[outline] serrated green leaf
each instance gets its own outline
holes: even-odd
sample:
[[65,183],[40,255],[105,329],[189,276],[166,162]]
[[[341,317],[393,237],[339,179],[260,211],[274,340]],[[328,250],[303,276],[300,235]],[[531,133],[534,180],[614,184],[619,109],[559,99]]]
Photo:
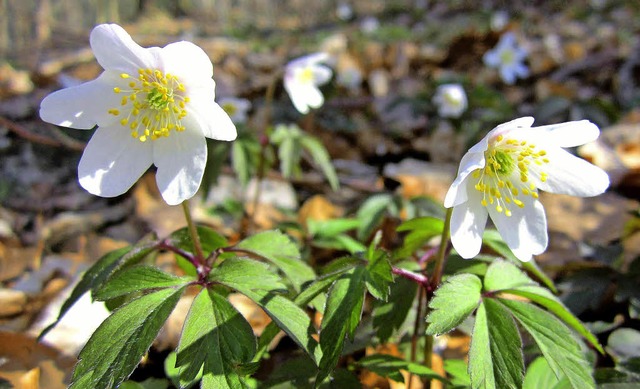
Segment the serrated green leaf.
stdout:
[[251,288],[271,291],[286,290],[286,286],[282,283],[279,275],[270,270],[267,264],[252,259],[233,257],[224,260],[221,265],[212,269],[209,275],[208,281],[220,283],[234,289]]
[[204,288],[195,298],[186,319],[177,352],[176,367],[180,368],[180,385],[185,386],[194,381],[202,368],[202,388],[242,388],[241,377],[238,371],[238,367],[250,362],[256,350],[256,341],[251,326],[244,318],[225,298],[210,290]]
[[[226,239],[211,228],[203,226],[197,226],[197,232],[200,239],[203,252],[205,256],[217,249],[225,246],[228,244]],[[193,254],[195,251],[189,230],[185,227],[174,232],[170,235],[168,239],[171,244]]]
[[410,362],[394,356],[385,354],[373,354],[365,357],[358,361],[358,365],[381,376],[386,377],[398,382],[404,383],[404,379],[400,371],[400,370],[404,370],[420,376],[424,378],[435,379],[445,382],[447,381],[445,378],[426,366]]
[[604,355],[604,351],[596,338],[570,311],[562,302],[547,289],[542,287],[514,265],[506,261],[496,260],[490,265],[485,276],[484,283],[485,290],[490,291],[500,291],[524,297],[546,308],[557,316],[586,339],[599,351]]
[[78,283],[74,288],[70,296],[63,304],[57,319],[43,330],[39,336],[39,340],[43,337],[56,325],[79,298],[87,292],[91,290],[95,291],[103,285],[109,277],[117,271],[125,266],[134,264],[139,262],[156,248],[157,242],[151,240],[147,238],[134,245],[115,250],[106,254],[102,257],[85,272]]
[[90,389],[115,387],[125,380],[133,371],[146,351],[148,350],[159,331],[177,303],[184,289],[164,289],[143,296],[130,302],[112,313],[96,330],[80,353],[73,375],[71,388],[75,389],[86,388]]
[[495,230],[486,229],[483,235],[483,243],[490,247],[499,254],[510,261],[517,266],[526,270],[532,274],[554,293],[558,292],[553,282],[537,265],[533,257],[530,261],[524,262],[520,261],[513,253],[508,246],[502,239],[499,233]]
[[347,335],[352,339],[360,320],[364,301],[366,269],[362,267],[355,267],[346,272],[337,279],[330,289],[321,326],[320,343],[323,355],[319,365],[320,370],[316,381],[321,383],[335,367],[341,355],[344,341]]
[[429,304],[431,310],[426,319],[429,324],[426,331],[427,335],[436,335],[445,333],[452,330],[474,311],[480,302],[482,284],[480,280],[477,276],[470,274],[460,274],[448,278],[435,292],[433,297]]
[[349,236],[344,234],[342,234],[326,238],[318,237],[314,238],[313,243],[315,247],[331,249],[338,250],[343,250],[347,251],[351,254],[356,254],[362,252],[366,250],[366,248],[363,244]]
[[275,294],[269,291],[261,290],[261,286],[255,285],[260,283],[259,279],[253,282],[245,283],[238,283],[221,278],[216,278],[212,277],[215,281],[227,286],[243,294],[260,306],[283,331],[287,333],[315,362],[320,358],[320,350],[317,346],[317,342],[310,336],[314,331],[309,317],[306,312],[291,301],[280,295]]
[[388,253],[381,250],[373,250],[373,258],[370,258],[366,268],[367,272],[366,273],[365,281],[367,289],[376,299],[386,301],[389,295],[390,285],[393,281],[392,267],[388,258]]
[[384,302],[378,300],[374,303],[373,318],[373,327],[376,329],[378,338],[384,343],[388,341],[392,334],[396,332],[403,324],[415,300],[418,287],[416,283],[399,276],[390,287],[390,292],[388,300]]
[[526,331],[532,336],[550,366],[558,377],[565,375],[569,380],[574,388],[579,389],[595,388],[595,383],[591,373],[591,368],[583,353],[579,342],[571,331],[561,321],[551,314],[531,304],[518,301],[499,299],[502,304],[511,312]]
[[521,348],[522,344],[518,330],[513,319],[501,305],[489,299],[485,299],[478,308],[472,336],[472,341],[469,353],[469,373],[472,387],[489,389],[520,388],[524,374],[524,366]]
[[177,351],[172,351],[166,356],[164,363],[164,371],[165,375],[170,379],[172,384],[176,387],[181,388],[188,388],[192,386],[197,382],[201,380],[203,371],[202,366],[193,381],[186,383],[180,384],[180,371],[181,369],[176,366],[177,355]]
[[331,187],[335,191],[339,189],[339,181],[334,167],[331,161],[331,159],[324,145],[319,140],[307,135],[300,138],[300,141],[302,146],[309,152],[312,158],[320,167]]
[[271,262],[283,272],[291,282],[298,293],[301,289],[302,285],[310,281],[315,279],[315,273],[311,267],[301,260],[300,252],[294,242],[286,235],[279,231],[266,231],[251,236],[243,240],[233,247],[230,251],[237,250],[247,252]]
[[100,301],[104,301],[149,289],[156,289],[183,286],[195,279],[192,277],[179,277],[165,272],[153,266],[142,265],[138,265],[123,269],[114,274],[103,286],[94,293],[94,298]]

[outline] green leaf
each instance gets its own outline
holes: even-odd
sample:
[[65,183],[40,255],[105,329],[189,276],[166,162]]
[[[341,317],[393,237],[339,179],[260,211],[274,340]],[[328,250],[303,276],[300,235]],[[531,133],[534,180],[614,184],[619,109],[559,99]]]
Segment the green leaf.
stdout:
[[486,229],[483,235],[483,242],[490,247],[500,255],[507,259],[517,266],[521,267],[533,275],[537,278],[554,293],[558,292],[553,282],[537,265],[533,257],[530,261],[524,262],[520,261],[512,252],[506,243],[502,239],[498,231]]
[[557,316],[577,332],[584,337],[599,351],[604,355],[604,351],[596,338],[570,311],[561,301],[548,290],[542,287],[530,278],[513,264],[506,261],[496,260],[490,266],[487,271],[484,281],[484,288],[488,291],[500,291],[524,297],[546,308]]
[[170,387],[169,381],[165,379],[155,378],[151,377],[142,382],[126,381],[121,384],[117,389],[166,389]]
[[344,341],[347,335],[352,339],[361,316],[364,301],[366,269],[362,267],[355,267],[346,272],[338,278],[330,289],[322,322],[320,336],[320,344],[323,354],[319,366],[320,370],[316,382],[322,382],[335,367],[341,355]]
[[436,335],[445,333],[452,330],[474,311],[480,302],[480,294],[482,286],[480,279],[476,276],[471,274],[460,274],[448,278],[435,292],[433,297],[429,304],[431,310],[426,319],[429,324],[426,331],[427,335]]
[[248,136],[239,136],[232,144],[232,162],[233,168],[242,186],[246,187],[252,175],[256,170],[256,164],[259,159],[260,149],[260,145],[254,137]]
[[396,200],[393,195],[387,194],[378,194],[368,198],[357,211],[357,218],[361,223],[359,227],[357,236],[359,240],[364,240],[368,238],[380,222],[386,210],[394,204]]
[[373,315],[373,327],[376,329],[378,338],[384,343],[388,341],[392,334],[396,332],[403,324],[415,300],[418,287],[416,283],[399,276],[390,287],[390,293],[387,302],[376,301],[374,306]]
[[444,225],[443,220],[433,217],[418,217],[402,223],[397,229],[398,232],[410,232],[405,236],[402,248],[399,251],[396,256],[402,258],[410,256],[422,247],[427,241],[436,236],[441,235]]
[[183,292],[183,288],[179,289],[165,289],[142,296],[119,308],[99,326],[80,353],[78,362],[74,370],[72,381],[70,388],[99,388],[116,387],[131,374],[144,354],[150,347],[157,334],[174,308]]
[[181,369],[176,366],[177,355],[177,351],[172,351],[166,356],[164,363],[164,368],[165,376],[167,376],[175,387],[189,388],[202,379],[202,373],[203,375],[202,367],[196,376],[193,381],[181,385],[180,380],[180,371]]
[[478,308],[472,336],[472,341],[469,353],[469,372],[472,387],[489,389],[496,388],[521,388],[524,372],[524,366],[521,348],[522,344],[518,330],[513,319],[501,305],[489,299],[485,299]]
[[[309,285],[295,298],[294,302],[297,306],[302,307],[306,306],[319,295],[330,287],[347,269],[342,269],[342,270],[331,273],[318,278],[318,279]],[[255,358],[261,357],[267,350],[271,342],[280,331],[275,322],[271,322],[265,329],[259,339],[259,348]]]
[[320,355],[320,349],[317,348],[317,342],[310,336],[314,331],[309,317],[306,312],[291,301],[282,296],[273,293],[269,291],[261,290],[260,279],[249,280],[245,283],[238,283],[234,281],[219,277],[213,273],[211,279],[235,290],[243,294],[260,306],[283,331],[284,331],[316,362]]
[[544,357],[538,357],[528,367],[524,380],[522,388],[524,389],[555,388],[559,381],[555,374]]
[[[217,249],[225,246],[228,244],[226,239],[211,228],[203,226],[197,226],[197,232],[200,239],[203,252],[205,256]],[[194,246],[188,228],[185,227],[172,233],[169,237],[170,244],[191,253],[195,252]]]
[[149,289],[157,289],[182,286],[195,279],[192,277],[179,277],[165,272],[153,266],[138,265],[123,269],[114,274],[105,285],[94,293],[94,298],[100,301],[104,301]]
[[151,241],[147,238],[132,246],[121,248],[106,254],[102,257],[85,272],[80,280],[73,290],[70,296],[64,303],[61,308],[58,318],[41,332],[39,339],[45,336],[62,318],[66,313],[80,297],[90,290],[94,291],[101,287],[112,274],[125,266],[139,262],[156,248],[157,242]]
[[358,228],[360,224],[360,220],[349,218],[339,218],[327,220],[317,220],[310,218],[307,221],[307,227],[309,234],[315,237],[317,236],[326,237],[332,237]]
[[332,189],[335,191],[339,189],[339,181],[334,167],[331,161],[331,159],[324,145],[319,140],[307,135],[300,138],[300,141],[302,146],[309,152],[312,158],[320,167],[323,173],[327,179]]
[[451,378],[450,380],[452,385],[457,386],[462,386],[467,387],[471,386],[471,383],[468,371],[468,367],[464,360],[457,359],[446,359],[444,362],[444,369]]
[[195,298],[186,319],[177,352],[176,367],[180,367],[180,382],[183,387],[195,380],[202,368],[202,388],[242,388],[241,377],[238,373],[238,367],[250,362],[256,350],[256,341],[250,325],[238,311],[223,297],[208,289],[203,289]]
[[279,231],[266,231],[251,236],[243,240],[233,247],[230,251],[244,251],[273,263],[277,267],[284,273],[291,282],[298,293],[301,289],[303,284],[315,279],[315,273],[309,265],[302,261],[300,253],[294,242],[286,235]]
[[518,301],[500,299],[501,303],[513,314],[522,326],[533,338],[552,369],[558,377],[565,375],[569,380],[574,388],[579,389],[595,388],[595,383],[591,373],[591,367],[582,352],[581,345],[572,332],[561,321],[551,314],[531,304]]
[[382,250],[372,250],[372,258],[368,258],[369,261],[366,267],[366,276],[365,281],[367,289],[376,299],[386,301],[388,297],[390,289],[390,285],[393,281],[392,267],[388,258],[388,253]]
[[400,370],[404,370],[428,379],[436,379],[444,382],[448,381],[446,379],[431,369],[423,365],[407,361],[403,359],[391,355],[381,354],[374,354],[363,358],[357,363],[362,367],[383,377],[387,377],[397,382],[404,383],[404,379],[400,371]]
[[221,265],[212,269],[209,275],[208,281],[220,283],[234,289],[241,289],[245,287],[271,291],[282,290],[286,290],[286,286],[281,282],[281,278],[277,274],[272,272],[267,264],[246,258],[233,257],[224,260]]

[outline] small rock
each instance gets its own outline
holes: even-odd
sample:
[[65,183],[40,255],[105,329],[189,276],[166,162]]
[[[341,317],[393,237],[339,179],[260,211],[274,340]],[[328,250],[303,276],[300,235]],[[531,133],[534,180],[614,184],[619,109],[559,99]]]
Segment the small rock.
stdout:
[[408,198],[423,195],[431,197],[439,201],[443,201],[447,191],[455,177],[457,167],[453,164],[431,163],[414,159],[408,158],[397,164],[387,164],[384,169],[384,175],[396,179],[402,183],[402,195]]
[[14,316],[22,313],[23,312],[27,302],[27,296],[23,291],[1,288],[0,289],[0,318],[6,318]]

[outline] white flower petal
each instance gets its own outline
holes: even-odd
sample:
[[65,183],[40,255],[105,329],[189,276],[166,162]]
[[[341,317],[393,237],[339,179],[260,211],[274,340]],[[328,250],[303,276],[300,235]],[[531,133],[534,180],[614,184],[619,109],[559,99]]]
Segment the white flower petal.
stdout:
[[287,67],[303,67],[312,66],[321,63],[327,62],[330,58],[329,54],[324,52],[315,53],[300,57],[293,60],[288,63]]
[[313,67],[313,73],[314,83],[317,85],[322,85],[326,83],[331,79],[332,75],[332,71],[329,67],[321,65],[320,65]]
[[194,196],[200,185],[207,159],[207,151],[206,142],[202,132],[189,129],[194,125],[189,123],[186,131],[178,133],[173,133],[168,137],[159,139],[154,142],[153,157],[154,163],[157,167],[156,180],[163,199],[170,205],[176,205]]
[[195,119],[185,121],[185,126],[197,126],[197,130],[204,134],[207,138],[226,141],[231,141],[236,139],[237,135],[236,127],[229,116],[212,98],[208,100],[203,100],[193,101],[189,103],[187,111],[188,111],[187,117],[191,116]]
[[105,126],[117,121],[113,115],[109,115],[107,111],[111,108],[119,107],[121,97],[113,92],[114,85],[118,81],[112,72],[103,72],[97,79],[72,87],[56,91],[48,95],[42,100],[39,113],[42,120],[56,125],[78,129],[91,129],[97,124]]
[[294,106],[300,113],[304,114],[308,113],[311,105],[310,100],[312,94],[314,94],[314,89],[317,93],[321,93],[316,88],[311,86],[305,85],[299,85],[292,82],[288,83],[285,82],[285,88],[287,91]]
[[500,58],[499,54],[496,50],[492,50],[487,52],[486,52],[483,57],[483,61],[487,66],[492,67],[498,67],[500,64]]
[[558,147],[548,147],[546,157],[551,161],[540,169],[548,174],[546,182],[536,182],[539,189],[549,192],[576,196],[587,197],[594,196],[602,193],[609,187],[609,178],[606,172],[592,164],[582,159],[571,154],[565,150]]
[[494,206],[487,207],[491,218],[501,236],[519,260],[526,261],[530,260],[532,256],[542,253],[546,249],[548,241],[546,216],[542,204],[537,200],[529,196],[522,196],[521,201],[526,205],[522,208],[511,206],[512,215],[508,217],[503,213],[497,212]]
[[535,133],[536,137],[540,137],[550,144],[556,145],[562,147],[572,147],[579,146],[597,139],[600,133],[599,128],[594,124],[587,120],[582,120],[580,121],[572,121],[553,125],[543,126],[533,128],[536,132],[540,132],[541,134]]
[[482,245],[482,235],[485,228],[488,212],[482,207],[478,199],[473,199],[468,202],[455,207],[452,212],[451,221],[451,241],[453,246],[462,258],[474,258],[479,252]]
[[92,31],[90,37],[90,45],[99,64],[106,70],[114,70],[120,72],[132,73],[142,68],[153,68],[154,64],[158,63],[154,50],[146,49],[139,46],[123,28],[115,24],[102,24],[95,27]]
[[94,195],[105,197],[114,197],[125,193],[152,164],[152,147],[149,142],[143,143],[132,137],[127,130],[117,126],[115,127],[99,127],[88,143],[81,158],[78,169],[79,181],[82,187]]
[[458,205],[468,200],[467,191],[468,180],[466,180],[469,174],[476,170],[484,167],[485,164],[484,153],[471,153],[469,152],[463,156],[460,165],[458,175],[450,187],[445,197],[444,206],[448,208]]
[[207,54],[198,46],[190,42],[183,41],[170,44],[161,49],[161,53],[164,72],[172,74],[176,76],[187,86],[191,86],[191,82],[200,83],[204,79],[210,79],[213,74],[213,66],[211,61]]

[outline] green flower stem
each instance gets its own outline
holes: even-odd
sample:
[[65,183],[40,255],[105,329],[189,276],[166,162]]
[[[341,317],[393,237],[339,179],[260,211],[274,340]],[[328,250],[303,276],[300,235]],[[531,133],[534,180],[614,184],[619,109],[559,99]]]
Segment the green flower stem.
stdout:
[[431,280],[431,291],[435,290],[439,285],[441,281],[444,269],[446,258],[447,249],[449,245],[450,233],[450,226],[451,218],[453,207],[447,209],[439,249],[435,261],[435,268]]
[[195,258],[199,265],[204,265],[205,259],[203,254],[202,247],[196,226],[191,216],[188,200],[182,201],[182,206],[185,217],[188,227],[188,229],[192,239],[195,252]]

